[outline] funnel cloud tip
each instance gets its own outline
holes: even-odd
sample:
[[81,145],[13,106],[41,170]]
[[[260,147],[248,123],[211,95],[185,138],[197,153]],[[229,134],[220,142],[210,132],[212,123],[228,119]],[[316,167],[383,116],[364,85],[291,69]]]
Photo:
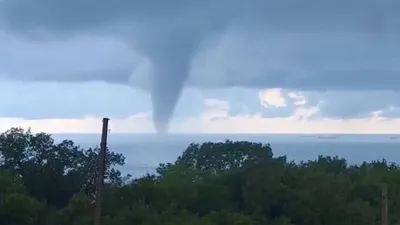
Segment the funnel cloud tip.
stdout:
[[168,122],[154,122],[154,126],[157,133],[163,135],[168,133],[169,126]]

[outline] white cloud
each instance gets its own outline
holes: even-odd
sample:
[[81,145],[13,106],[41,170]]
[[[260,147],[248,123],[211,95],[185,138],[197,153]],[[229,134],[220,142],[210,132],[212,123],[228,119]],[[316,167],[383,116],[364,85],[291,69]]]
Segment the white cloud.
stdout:
[[225,101],[217,99],[205,99],[204,104],[205,102],[206,108],[206,110],[208,113],[213,112],[227,112],[229,109],[229,103]]
[[291,99],[294,100],[293,104],[298,106],[301,105],[306,105],[307,103],[305,96],[300,92],[290,92],[286,95]]
[[[369,118],[357,119],[328,119],[308,120],[308,118],[318,112],[318,107],[303,107],[297,108],[296,113],[290,116],[282,118],[264,118],[259,113],[233,116],[229,116],[227,112],[229,105],[224,101],[213,99],[204,101],[208,108],[202,115],[189,117],[177,122],[171,124],[171,133],[346,133],[369,134],[367,133],[389,134],[400,133],[400,119],[387,119],[381,118],[377,112]],[[31,127],[33,132],[64,133],[99,133],[101,130],[101,118],[69,119],[55,119],[27,120],[16,118],[0,118],[0,130],[4,131],[11,127],[19,126],[25,128]],[[148,113],[140,113],[127,118],[111,118],[110,127],[112,133],[155,133]]]
[[[201,90],[194,88],[185,88],[175,113],[174,121],[179,122],[206,114],[210,116],[218,114],[219,119],[227,116],[256,115],[263,117],[287,117],[302,108],[318,107],[318,113],[300,118],[333,118],[338,119],[361,118],[369,118],[375,111],[379,116],[387,118],[400,118],[400,104],[396,92],[388,91],[337,91],[315,92],[302,92],[285,89],[270,89],[256,90],[239,88],[225,89]],[[114,118],[123,118],[143,112],[151,112],[150,96],[145,92],[124,85],[112,84],[101,82],[75,83],[40,82],[21,82],[1,80],[0,85],[0,96],[2,104],[0,104],[0,117],[10,117],[26,119],[61,118],[66,119],[70,118],[81,119],[87,117],[95,117],[108,116]]]
[[283,94],[283,93],[282,89],[278,88],[273,88],[275,89],[268,89],[260,91],[259,94],[260,104],[265,107],[267,108],[274,107],[278,108],[281,107],[285,107],[286,105],[286,100]]
[[390,90],[378,90],[374,91],[370,90],[350,91],[352,90],[342,91],[332,91],[328,90],[323,92],[302,92],[307,98],[307,104],[319,104],[321,116],[332,118],[351,118],[368,117],[373,112],[382,111],[382,116],[391,118],[400,117],[399,111],[397,110],[400,106],[400,102],[398,96],[398,92]]
[[[0,118],[0,130],[4,131],[12,127],[31,128],[33,132],[60,133],[97,133],[101,132],[101,126],[102,118],[98,117],[89,117],[81,119],[42,119],[30,120],[19,118],[4,118]],[[109,124],[109,128],[112,132],[121,133],[155,133],[153,126],[148,114],[144,113],[140,113],[129,117],[120,119],[116,118],[111,120]]]

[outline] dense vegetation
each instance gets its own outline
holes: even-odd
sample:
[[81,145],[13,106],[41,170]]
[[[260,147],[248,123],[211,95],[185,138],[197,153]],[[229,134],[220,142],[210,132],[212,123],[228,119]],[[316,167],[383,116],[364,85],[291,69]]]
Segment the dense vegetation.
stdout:
[[[148,175],[138,179],[129,180],[114,167],[124,165],[124,156],[109,151],[107,161],[107,185],[104,197],[102,225],[232,225],[269,224],[284,225],[288,224],[305,225],[344,225],[355,224],[359,225],[378,224],[380,220],[381,185],[384,181],[389,187],[389,206],[390,224],[398,224],[400,208],[400,166],[380,161],[355,165],[347,165],[344,159],[320,156],[317,160],[297,164],[287,161],[285,157],[273,157],[271,146],[258,143],[225,141],[225,143],[214,143],[192,144],[173,164],[163,164],[158,167],[156,175]],[[18,128],[14,128],[0,135],[0,225],[92,225],[94,186],[98,149],[82,149],[69,140],[56,144],[49,134],[35,134]]]

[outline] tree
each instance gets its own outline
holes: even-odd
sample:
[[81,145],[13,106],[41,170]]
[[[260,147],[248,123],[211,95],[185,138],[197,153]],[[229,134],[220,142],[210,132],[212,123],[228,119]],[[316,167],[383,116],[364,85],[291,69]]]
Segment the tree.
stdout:
[[[399,224],[400,198],[400,166],[383,160],[349,166],[344,158],[321,156],[314,160],[298,163],[288,162],[286,157],[273,157],[271,148],[267,144],[228,141],[215,143],[191,144],[175,162],[161,165],[157,168],[157,174],[149,174],[126,183],[119,172],[112,166],[123,164],[123,156],[109,152],[110,156],[107,163],[107,181],[104,194],[102,225],[126,225],[130,224],[147,225],[168,224],[185,225],[251,225],[255,224],[286,225],[332,225],[375,224],[380,221],[381,191],[381,183],[386,182],[389,188],[388,202],[390,218],[389,225]],[[2,160],[0,164],[0,220],[2,224],[18,225],[22,224],[43,225],[84,225],[92,223],[93,204],[89,194],[92,192],[96,173],[97,149],[81,149],[68,140],[56,144],[48,134],[35,134],[16,128],[0,135],[0,152]]]
[[[95,187],[98,148],[91,149],[83,149],[76,145],[71,140],[65,140],[60,143],[55,143],[51,135],[43,133],[32,134],[30,130],[26,130],[19,128],[13,128],[0,135],[0,156],[2,160],[0,164],[0,168],[10,171],[20,177],[25,186],[28,193],[38,200],[44,200],[49,204],[59,208],[65,207],[73,195],[83,190],[89,194],[94,193]],[[117,154],[112,152],[108,152],[106,167],[106,175],[110,184],[122,185],[122,180],[121,173],[113,167],[117,165],[122,166],[125,159],[121,154]]]
[[5,171],[7,170],[0,169],[0,195],[4,195],[10,193],[25,193],[25,188],[24,188],[22,180],[17,177],[12,173],[9,171]]
[[40,214],[42,210],[42,205],[37,201],[26,194],[23,184],[19,178],[15,176],[11,173],[0,169],[0,218],[1,224],[9,225],[28,224],[34,224],[40,220]]
[[245,141],[237,141],[235,142],[227,140],[223,142],[214,143],[210,142],[199,144],[192,143],[176,161],[175,163],[195,170],[203,174],[215,174],[221,172],[238,169],[250,165],[266,163],[272,160],[272,150],[269,144],[254,143]]

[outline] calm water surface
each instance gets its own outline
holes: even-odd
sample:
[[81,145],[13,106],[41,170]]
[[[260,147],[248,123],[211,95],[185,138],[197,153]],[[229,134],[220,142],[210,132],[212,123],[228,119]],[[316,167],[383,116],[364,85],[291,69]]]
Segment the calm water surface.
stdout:
[[[273,150],[274,156],[287,155],[289,160],[294,160],[298,162],[304,160],[315,159],[318,155],[335,156],[346,158],[348,162],[352,164],[385,158],[389,161],[400,163],[400,138],[394,135],[325,135],[323,138],[322,135],[219,135],[174,135],[162,136],[151,134],[110,134],[108,141],[109,148],[116,152],[121,153],[126,157],[126,165],[121,170],[134,176],[140,176],[144,174],[154,172],[154,168],[160,163],[165,162],[173,162],[185,149],[191,142],[223,141],[227,139],[234,140],[242,140],[266,143],[270,143]],[[58,141],[64,139],[71,139],[83,147],[94,147],[99,145],[100,135],[84,134],[58,134],[53,137]]]

